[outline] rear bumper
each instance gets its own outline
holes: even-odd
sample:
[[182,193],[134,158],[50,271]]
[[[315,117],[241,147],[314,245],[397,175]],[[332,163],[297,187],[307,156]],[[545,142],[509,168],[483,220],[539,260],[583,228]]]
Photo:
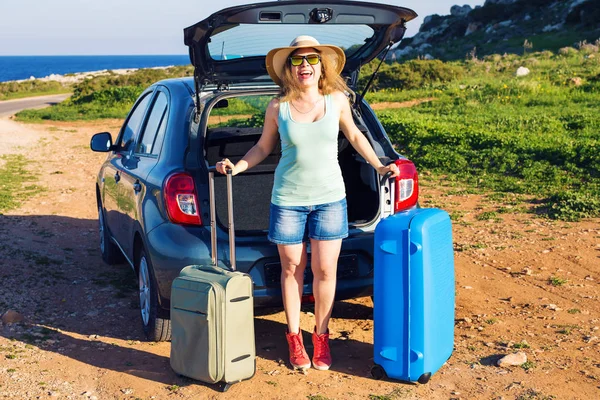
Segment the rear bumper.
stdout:
[[[188,227],[165,223],[149,232],[146,242],[148,255],[152,264],[155,279],[158,287],[161,312],[163,317],[168,317],[170,305],[171,284],[185,266],[192,265],[207,265],[211,263],[210,236],[209,229],[204,227]],[[254,284],[255,307],[282,306],[280,279],[281,269],[276,245],[272,244],[262,237],[248,237],[238,236],[236,240],[236,248],[237,270],[247,273],[252,277]],[[347,238],[343,241],[338,270],[338,277],[336,293],[336,300],[340,300],[371,295],[373,282],[373,234],[366,233]],[[229,254],[228,235],[220,230],[218,234],[218,253],[219,265],[224,268],[229,268]],[[306,267],[303,294],[309,297],[312,293],[312,275],[310,265]]]

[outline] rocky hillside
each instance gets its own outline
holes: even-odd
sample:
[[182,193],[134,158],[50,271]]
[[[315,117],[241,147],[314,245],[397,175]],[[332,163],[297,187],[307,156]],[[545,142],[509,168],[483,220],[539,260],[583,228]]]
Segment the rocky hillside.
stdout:
[[468,5],[451,7],[450,15],[431,15],[426,17],[419,31],[414,37],[405,39],[401,43],[390,55],[391,59],[436,58],[447,60],[497,53],[521,53],[531,51],[554,50],[567,46],[577,46],[584,42],[595,43],[600,37],[600,0],[486,0],[483,6],[472,8]]

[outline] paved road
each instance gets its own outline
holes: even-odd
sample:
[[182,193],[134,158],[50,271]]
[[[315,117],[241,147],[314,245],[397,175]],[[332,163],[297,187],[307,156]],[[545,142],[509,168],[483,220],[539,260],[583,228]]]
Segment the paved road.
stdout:
[[52,95],[35,97],[4,101],[0,101],[0,117],[10,116],[24,109],[37,109],[47,107],[51,105],[59,103],[68,98],[72,94],[61,94],[57,95]]

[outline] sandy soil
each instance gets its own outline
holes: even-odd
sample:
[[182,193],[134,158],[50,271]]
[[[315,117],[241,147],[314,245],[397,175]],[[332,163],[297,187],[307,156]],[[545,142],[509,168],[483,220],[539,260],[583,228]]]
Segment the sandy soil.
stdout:
[[[237,384],[223,395],[212,387],[177,376],[169,367],[169,343],[145,343],[141,333],[134,274],[127,266],[111,267],[102,263],[99,251],[94,188],[95,176],[104,156],[88,150],[90,135],[100,131],[118,132],[120,120],[89,123],[20,124],[0,118],[1,153],[21,153],[30,160],[29,169],[35,172],[44,191],[32,198],[22,198],[20,207],[0,216],[0,314],[12,309],[25,319],[20,323],[0,323],[0,397],[16,399],[58,398],[63,399],[202,399],[206,398],[309,399],[591,399],[600,397],[599,293],[600,267],[600,219],[576,223],[552,222],[530,213],[518,213],[513,210],[535,206],[526,200],[510,199],[498,203],[487,196],[463,194],[462,188],[435,186],[422,175],[421,204],[445,208],[455,217],[454,230],[456,273],[456,337],[454,354],[427,385],[412,385],[387,380],[378,382],[368,376],[372,360],[372,304],[369,298],[336,303],[331,328],[334,363],[330,371],[292,372],[285,364],[284,314],[279,310],[264,310],[256,317],[257,373],[251,380]],[[522,350],[529,361],[523,366],[500,368],[495,363],[503,355]],[[313,325],[311,309],[308,305],[301,316],[307,342]],[[481,213],[501,208],[505,211],[492,220],[480,220]],[[550,284],[550,277],[561,278],[559,287]]]

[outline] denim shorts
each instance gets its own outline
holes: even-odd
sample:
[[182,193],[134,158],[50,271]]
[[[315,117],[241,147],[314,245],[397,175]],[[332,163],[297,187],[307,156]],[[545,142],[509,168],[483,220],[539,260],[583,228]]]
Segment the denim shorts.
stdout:
[[348,236],[348,228],[347,207],[346,198],[339,201],[312,206],[279,206],[271,203],[270,210],[270,222],[268,239],[273,243],[286,245],[299,244],[303,242],[307,242],[309,238],[317,240],[331,240],[342,239]]

